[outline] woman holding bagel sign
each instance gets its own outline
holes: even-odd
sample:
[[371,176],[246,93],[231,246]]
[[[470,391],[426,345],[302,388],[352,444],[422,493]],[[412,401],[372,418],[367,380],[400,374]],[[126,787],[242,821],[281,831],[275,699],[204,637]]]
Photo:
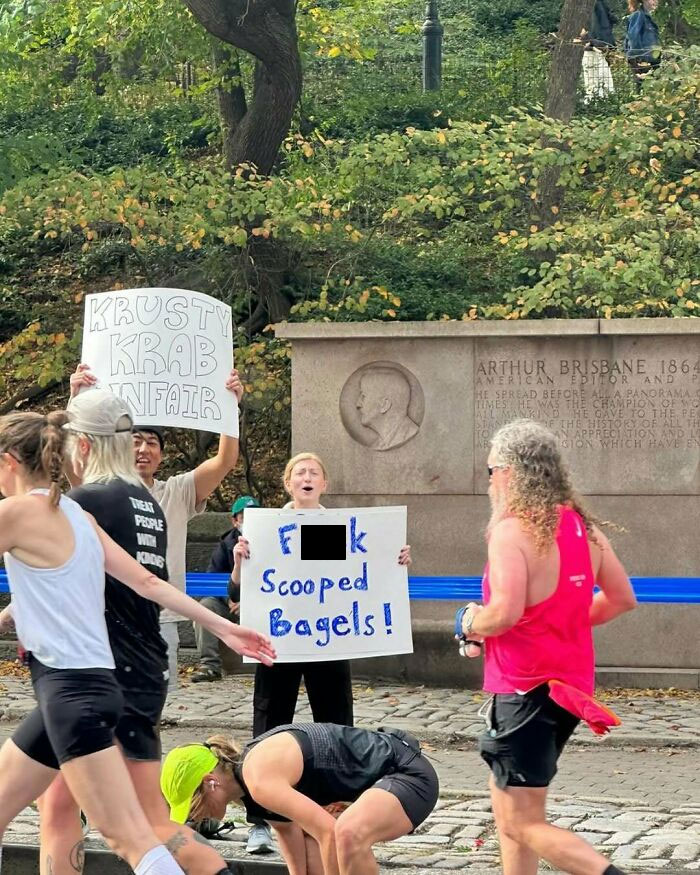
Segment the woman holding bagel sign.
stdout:
[[[353,722],[353,706],[350,663],[344,659],[321,662],[288,663],[265,666],[260,665],[256,667],[254,698],[254,735],[258,736],[276,727],[293,721],[300,684],[303,676],[314,720],[351,726]],[[305,452],[292,457],[286,465],[283,477],[284,486],[291,499],[285,507],[297,510],[313,510],[324,509],[319,500],[328,488],[328,478],[325,466],[315,453]],[[231,577],[233,586],[240,585],[242,563],[250,557],[251,545],[243,535],[234,548],[234,567]],[[400,565],[409,565],[411,561],[410,546],[404,546],[397,557]]]

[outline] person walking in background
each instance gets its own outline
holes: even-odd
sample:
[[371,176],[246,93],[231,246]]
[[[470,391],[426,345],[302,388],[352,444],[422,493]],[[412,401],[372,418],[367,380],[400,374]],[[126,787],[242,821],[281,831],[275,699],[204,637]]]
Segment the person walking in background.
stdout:
[[547,789],[557,770],[557,760],[582,716],[592,725],[617,719],[590,697],[594,690],[594,655],[592,627],[607,622],[636,606],[636,599],[627,574],[608,541],[573,489],[554,434],[533,420],[517,420],[502,427],[493,437],[488,460],[491,517],[487,528],[488,560],[483,580],[484,605],[469,604],[460,619],[468,656],[485,645],[484,689],[492,694],[487,710],[487,729],[480,741],[480,754],[491,769],[490,786],[493,812],[499,836],[504,875],[536,875],[539,859],[545,859],[552,867],[576,875],[614,875],[619,871],[581,837],[546,822]]
[[661,44],[658,27],[652,16],[658,6],[658,0],[628,0],[628,7],[630,14],[627,21],[624,43],[624,53],[635,79],[637,88],[640,89],[645,77],[660,65],[661,59]]
[[[137,471],[151,494],[161,506],[166,517],[169,531],[167,562],[170,583],[184,593],[185,589],[187,526],[190,519],[204,511],[207,499],[237,464],[239,439],[221,434],[217,455],[203,462],[193,470],[161,480],[154,478],[162,462],[165,440],[164,431],[156,426],[136,423],[133,433],[133,447]],[[161,633],[168,646],[169,672],[169,691],[177,687],[177,654],[179,643],[177,622],[183,618],[170,610],[163,610],[160,615]],[[87,364],[80,364],[70,379],[70,393],[73,398],[82,388],[96,385],[96,379]],[[240,402],[244,390],[235,368],[226,382],[226,387],[232,394],[236,404]]]
[[584,50],[582,64],[584,83],[584,102],[588,105],[594,98],[605,98],[615,92],[612,73],[606,56],[607,52],[616,46],[613,30],[613,26],[617,21],[617,17],[613,14],[605,0],[596,0],[593,11],[586,44]]
[[[231,510],[232,528],[222,535],[220,540],[213,552],[207,569],[208,573],[230,574],[233,570],[233,550],[241,534],[245,509],[249,507],[260,507],[258,501],[250,496],[240,496],[233,504]],[[204,628],[195,624],[194,629],[200,656],[199,668],[191,675],[190,680],[194,683],[218,681],[222,678],[222,662],[217,639]],[[228,598],[208,597],[201,599],[201,604],[221,616],[237,621],[239,613],[240,589],[231,588]]]

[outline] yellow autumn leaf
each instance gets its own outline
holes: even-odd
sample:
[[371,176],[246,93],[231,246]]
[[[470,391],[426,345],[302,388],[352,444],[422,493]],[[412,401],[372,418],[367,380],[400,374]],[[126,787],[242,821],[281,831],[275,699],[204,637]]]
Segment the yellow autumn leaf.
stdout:
[[329,49],[328,54],[328,58],[335,58],[341,55],[342,51],[340,47],[334,46]]
[[672,134],[674,138],[680,138],[682,134],[681,126],[677,126],[672,130]]

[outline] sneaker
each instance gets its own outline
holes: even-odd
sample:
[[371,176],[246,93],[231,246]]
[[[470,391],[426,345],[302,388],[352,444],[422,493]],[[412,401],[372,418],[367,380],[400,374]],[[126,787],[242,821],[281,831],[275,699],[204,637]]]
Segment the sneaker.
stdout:
[[202,667],[191,675],[190,679],[192,683],[209,682],[214,682],[222,679],[222,672],[219,670],[204,666]]
[[266,854],[274,852],[274,845],[270,826],[264,825],[254,825],[249,832],[246,848],[246,852],[250,854]]

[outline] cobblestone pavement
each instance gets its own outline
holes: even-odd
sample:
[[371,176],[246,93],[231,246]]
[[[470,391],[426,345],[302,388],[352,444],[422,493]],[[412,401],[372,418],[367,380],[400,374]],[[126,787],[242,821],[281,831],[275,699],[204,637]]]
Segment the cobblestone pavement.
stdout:
[[[427,740],[433,739],[442,745],[473,741],[484,727],[477,713],[484,701],[484,694],[466,690],[403,686],[392,683],[369,685],[359,682],[354,685],[356,723],[372,727],[385,724],[407,729]],[[651,745],[700,746],[700,695],[648,695],[629,690],[629,695],[602,693],[603,699],[622,718],[622,725],[600,742],[586,727],[580,727],[575,736],[575,742],[608,746]],[[221,681],[194,685],[185,680],[169,699],[164,716],[166,722],[185,727],[225,728],[246,733],[251,731],[253,681],[250,675],[228,676]],[[0,720],[20,720],[35,704],[28,677],[2,676],[0,680]],[[297,713],[297,719],[312,719],[303,692]]]
[[[578,831],[625,871],[640,873],[686,873],[700,870],[700,781],[697,764],[700,741],[700,697],[628,692],[604,697],[623,720],[623,726],[602,742],[594,740],[587,729],[578,731],[579,743],[567,749],[553,787],[549,810],[554,823]],[[438,874],[461,870],[476,875],[492,875],[499,871],[497,844],[488,798],[483,789],[487,772],[472,744],[482,725],[477,715],[483,696],[467,691],[356,683],[356,723],[369,726],[390,725],[408,727],[422,739],[440,774],[442,790],[438,807],[416,833],[376,849],[384,873],[396,869],[403,875],[417,875],[431,869]],[[206,685],[183,684],[167,703],[164,736],[165,749],[225,728],[247,736],[251,724],[252,678],[241,676]],[[2,677],[0,681],[0,738],[10,733],[16,720],[32,707],[31,689],[26,678]],[[37,813],[29,808],[8,829],[7,841],[37,841]],[[243,857],[247,829],[241,822],[219,846],[228,858]],[[303,695],[297,718],[310,717]],[[90,836],[89,845],[100,846],[100,839]]]
[[[548,809],[555,824],[575,830],[625,871],[637,873],[689,873],[700,869],[700,805],[687,805],[669,809],[649,806],[629,800],[554,797]],[[457,795],[447,793],[440,800],[436,809],[416,833],[376,848],[376,855],[384,871],[394,868],[424,872],[429,868],[440,874],[460,870],[491,875],[499,871],[498,846],[486,793],[465,793]],[[26,809],[11,825],[5,836],[6,842],[37,843],[38,817],[34,809]],[[240,823],[228,836],[228,840],[214,843],[227,859],[243,858],[247,828]],[[88,847],[103,847],[101,840],[91,832],[87,843]]]

